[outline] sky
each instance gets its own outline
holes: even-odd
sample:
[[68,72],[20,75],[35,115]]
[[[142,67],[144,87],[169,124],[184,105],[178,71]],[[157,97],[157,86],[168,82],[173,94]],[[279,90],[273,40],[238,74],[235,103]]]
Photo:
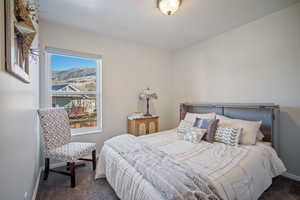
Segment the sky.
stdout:
[[90,59],[85,59],[76,57],[72,57],[54,54],[51,57],[51,69],[52,71],[56,71],[67,70],[73,68],[96,68],[97,65],[96,60]]

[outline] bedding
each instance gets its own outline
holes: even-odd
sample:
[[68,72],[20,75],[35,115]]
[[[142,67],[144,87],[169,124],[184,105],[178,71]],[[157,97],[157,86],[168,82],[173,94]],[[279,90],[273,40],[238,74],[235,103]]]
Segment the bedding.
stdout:
[[[234,147],[217,142],[213,143],[202,141],[197,144],[178,139],[176,129],[155,134],[138,137],[138,139],[159,150],[166,153],[176,160],[184,163],[188,165],[196,171],[203,172],[216,188],[218,194],[225,200],[255,200],[272,184],[272,178],[281,174],[286,170],[283,164],[272,147],[260,142],[254,145]],[[104,145],[99,155],[96,173],[96,178],[106,177],[106,178],[117,194],[123,200],[156,200],[165,199],[161,193],[112,148],[108,145]]]
[[177,161],[164,152],[152,147],[134,136],[127,134],[126,134],[112,138],[104,143],[115,151],[140,173],[143,177],[146,180],[157,189],[164,198],[170,200],[190,200],[197,199],[218,200],[220,199],[213,185],[205,175],[195,171],[195,170],[188,165]]

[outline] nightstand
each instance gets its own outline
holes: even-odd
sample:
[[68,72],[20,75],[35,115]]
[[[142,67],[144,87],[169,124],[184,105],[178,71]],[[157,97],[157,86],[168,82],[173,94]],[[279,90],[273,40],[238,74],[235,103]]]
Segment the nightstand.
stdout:
[[159,131],[159,116],[158,116],[152,115],[154,116],[145,116],[138,118],[132,119],[128,119],[128,133],[130,133],[136,136],[139,136],[148,134],[155,133]]

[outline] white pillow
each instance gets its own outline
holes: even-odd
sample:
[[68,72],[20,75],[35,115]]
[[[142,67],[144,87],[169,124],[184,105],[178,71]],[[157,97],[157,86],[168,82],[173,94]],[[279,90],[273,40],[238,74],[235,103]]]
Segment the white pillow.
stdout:
[[264,137],[263,133],[259,130],[257,134],[257,138],[256,136],[257,140],[262,141]]
[[260,121],[251,121],[236,119],[232,119],[221,115],[217,115],[216,118],[220,120],[219,121],[218,126],[223,127],[229,127],[240,128],[242,129],[242,133],[240,137],[240,144],[249,145],[255,145],[256,143],[256,138],[260,128],[262,122]]
[[214,119],[216,118],[216,114],[214,113],[198,114],[200,113],[191,113],[187,112],[185,116],[184,120],[192,122],[194,125],[194,123],[196,120],[196,118],[207,119]]
[[[256,139],[260,141],[263,141],[264,136],[261,130],[258,130],[258,132],[256,136]],[[233,118],[229,118],[222,115],[216,115],[216,118],[220,119],[229,120]]]

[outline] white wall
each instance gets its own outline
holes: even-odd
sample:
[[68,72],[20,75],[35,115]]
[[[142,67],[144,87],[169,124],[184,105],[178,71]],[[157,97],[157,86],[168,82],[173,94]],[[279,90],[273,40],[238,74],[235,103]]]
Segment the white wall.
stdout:
[[[27,200],[31,199],[32,191],[35,184],[39,169],[39,138],[37,128],[37,117],[36,110],[38,106],[38,65],[30,64],[30,75],[32,80],[31,84],[26,84],[17,79],[5,71],[5,44],[4,15],[4,0],[0,0],[0,137],[0,163],[1,168],[0,173],[0,200],[24,200],[24,192],[28,192]],[[36,46],[38,41],[36,38],[34,46]]]
[[[127,130],[127,115],[136,111],[140,111],[147,106],[138,101],[138,96],[139,92],[146,87],[150,87],[158,91],[159,99],[154,101],[150,108],[150,112],[160,116],[160,130],[170,129],[171,123],[169,116],[171,105],[171,83],[170,54],[163,50],[151,48],[129,42],[100,37],[96,34],[82,30],[69,27],[41,20],[40,25],[40,42],[41,48],[50,47],[61,48],[76,51],[101,55],[103,60],[103,132],[99,134],[94,134],[74,137],[75,141],[97,142],[100,148],[104,140],[108,139],[116,135],[125,133]],[[41,65],[42,68],[46,66]]]
[[182,102],[272,102],[281,105],[281,129],[280,144],[281,156],[290,173],[300,176],[300,162],[299,158],[300,152],[299,144],[300,138],[300,28],[300,3],[272,14],[263,18],[190,47],[175,52],[172,59],[173,71],[173,94],[175,101],[173,105],[173,126],[178,122],[178,105]]

